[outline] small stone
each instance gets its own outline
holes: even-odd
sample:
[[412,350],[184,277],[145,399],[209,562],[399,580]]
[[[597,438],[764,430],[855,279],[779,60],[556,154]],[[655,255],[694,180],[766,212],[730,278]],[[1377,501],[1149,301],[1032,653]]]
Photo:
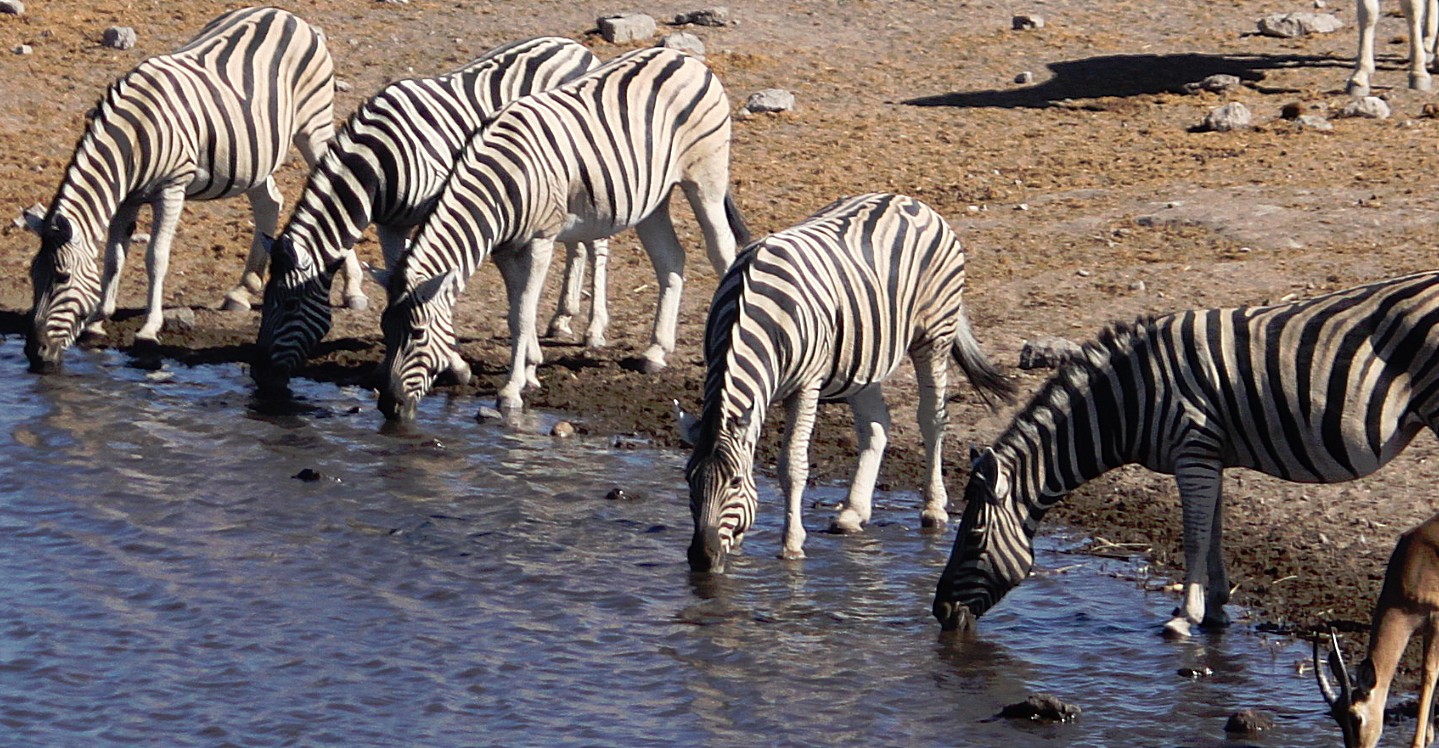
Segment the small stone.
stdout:
[[1136,280],[1130,283],[1129,288],[1132,292],[1141,293],[1143,292],[1148,288],[1143,280]]
[[1057,368],[1072,358],[1081,357],[1083,350],[1079,344],[1063,338],[1051,337],[1023,342],[1019,360],[1019,369]]
[[567,438],[573,436],[576,432],[574,425],[568,421],[558,421],[552,428],[550,432],[551,436],[562,438]]
[[1030,71],[1022,71],[1013,78],[1015,84],[1026,85],[1032,83],[1034,80],[1034,74]]
[[349,82],[341,79],[334,79],[334,91],[343,93],[351,91],[354,87]]
[[687,32],[674,32],[663,37],[657,46],[678,50],[702,59],[705,57],[705,47],[702,41],[696,36]]
[[162,331],[183,333],[193,330],[196,325],[196,315],[190,307],[176,307],[163,310],[162,315]]
[[1340,115],[1346,117],[1359,117],[1375,119],[1388,119],[1391,115],[1392,111],[1388,103],[1379,97],[1367,96],[1349,101],[1340,111]]
[[318,471],[306,467],[291,477],[304,482],[315,482],[324,479],[326,476]]
[[1250,709],[1243,709],[1230,715],[1224,727],[1225,733],[1251,735],[1260,733],[1274,728],[1274,720],[1273,715],[1266,711]]
[[1046,693],[1037,693],[1029,696],[1024,701],[1005,706],[998,715],[999,717],[1016,719],[1026,719],[1038,721],[1059,722],[1072,721],[1081,714],[1081,708],[1063,702],[1053,695]]
[[1224,132],[1247,128],[1252,124],[1252,115],[1249,109],[1243,104],[1239,102],[1231,102],[1210,111],[1200,127],[1205,130],[1217,132]]
[[716,7],[679,14],[674,17],[673,25],[681,25],[688,24],[700,26],[721,27],[732,24],[728,7],[718,6]]
[[630,496],[620,487],[613,487],[605,496],[605,500],[616,501],[622,501],[629,500]]
[[29,45],[21,44],[11,49],[14,54],[23,56],[32,54],[34,49]]
[[622,43],[648,39],[654,36],[657,30],[657,26],[653,17],[640,13],[622,13],[602,17],[597,20],[601,36],[610,43]]
[[19,0],[0,0],[0,14],[21,15],[25,13],[25,5]]
[[130,50],[136,45],[137,39],[135,30],[130,27],[113,26],[108,28],[103,32],[102,45],[121,50]]
[[1180,677],[1195,679],[1207,678],[1213,675],[1213,670],[1207,666],[1195,668],[1193,667],[1187,667],[1179,668],[1177,672]]
[[1259,33],[1266,36],[1282,38],[1293,38],[1317,34],[1331,33],[1343,27],[1342,21],[1334,15],[1325,13],[1297,12],[1293,13],[1274,13],[1260,19],[1257,23]]
[[1041,29],[1045,26],[1045,21],[1043,17],[1037,15],[1027,14],[1020,14],[1012,16],[1012,26],[1013,30],[1036,30]]
[[792,110],[795,106],[795,97],[791,92],[781,89],[771,88],[759,91],[750,95],[747,100],[744,109],[752,113],[774,113]]
[[1324,131],[1333,130],[1333,124],[1323,117],[1311,114],[1305,114],[1300,116],[1295,119],[1295,124],[1301,128]]
[[1226,74],[1214,74],[1206,77],[1200,81],[1188,83],[1183,86],[1184,93],[1192,94],[1203,92],[1224,93],[1239,86],[1242,82],[1238,76]]

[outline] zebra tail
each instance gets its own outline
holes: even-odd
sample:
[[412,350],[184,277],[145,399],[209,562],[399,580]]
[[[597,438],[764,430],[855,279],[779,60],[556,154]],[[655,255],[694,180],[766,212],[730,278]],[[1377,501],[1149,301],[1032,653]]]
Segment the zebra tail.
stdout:
[[739,247],[743,248],[752,242],[752,236],[741,215],[737,205],[731,193],[727,192],[724,199],[724,205],[727,221]]
[[985,355],[973,333],[962,307],[958,313],[956,338],[951,352],[954,359],[986,404],[993,408],[994,404],[986,394],[993,394],[1006,403],[1012,403],[1017,392],[1016,386],[997,369]]

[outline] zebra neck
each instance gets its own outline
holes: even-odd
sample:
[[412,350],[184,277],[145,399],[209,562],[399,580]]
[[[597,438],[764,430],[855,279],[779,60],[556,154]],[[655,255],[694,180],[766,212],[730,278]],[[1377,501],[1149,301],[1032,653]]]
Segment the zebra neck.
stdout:
[[1071,492],[1122,463],[1105,456],[1095,443],[1091,432],[1086,432],[1081,439],[1070,426],[1072,422],[1062,422],[1050,429],[1025,428],[1016,418],[1016,422],[995,447],[997,456],[1006,469],[1017,504],[1028,505],[1031,521],[1036,524],[1046,512]]
[[80,242],[94,252],[98,252],[120,205],[134,191],[133,180],[126,175],[104,167],[107,159],[94,159],[91,165],[82,165],[77,153],[77,160],[67,171],[66,176],[51,204],[50,215],[64,215],[71,222],[74,236],[73,242]]
[[284,232],[299,248],[309,252],[317,267],[324,267],[336,261],[356,243],[376,216],[383,172],[375,169],[364,153],[349,142],[332,144],[310,175],[303,193]]

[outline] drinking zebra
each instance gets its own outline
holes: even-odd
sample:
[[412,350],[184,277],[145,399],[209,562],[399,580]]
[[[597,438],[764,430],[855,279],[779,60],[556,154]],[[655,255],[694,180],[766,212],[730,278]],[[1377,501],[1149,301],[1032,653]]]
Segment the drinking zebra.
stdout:
[[501,407],[519,407],[522,387],[539,384],[533,375],[541,356],[534,331],[537,299],[555,242],[596,240],[633,226],[655,267],[661,288],[652,341],[644,356],[651,369],[662,367],[673,346],[685,258],[669,216],[668,199],[676,183],[683,188],[703,231],[711,264],[722,273],[748,235],[728,193],[730,121],[728,100],[717,77],[699,60],[671,49],[654,48],[629,53],[564,86],[518,100],[501,110],[464,150],[434,210],[389,276],[389,304],[381,319],[387,353],[380,367],[380,409],[390,418],[409,419],[436,376],[457,356],[452,311],[467,279],[486,257],[493,257],[502,274],[509,299],[509,328],[513,343],[511,373],[498,398]]
[[[226,299],[243,300],[248,290],[259,291],[266,256],[260,237],[275,231],[283,199],[271,175],[280,165],[292,140],[310,165],[333,134],[333,67],[321,32],[288,12],[267,7],[231,11],[210,22],[193,40],[173,53],[147,59],[108,88],[78,146],[46,215],[30,223],[42,241],[31,268],[35,300],[26,350],[33,371],[58,369],[63,351],[77,339],[84,324],[87,334],[103,335],[102,321],[114,312],[119,278],[140,206],[151,205],[154,223],[147,254],[148,314],[136,340],[155,342],[162,323],[163,284],[175,231],[185,199],[209,200],[245,193],[252,207],[256,232],[241,279]],[[103,276],[96,262],[102,240],[105,244]]]
[[[264,390],[284,390],[288,379],[330,329],[330,290],[335,272],[343,265],[358,266],[352,247],[370,223],[375,222],[386,266],[392,268],[405,247],[410,230],[426,219],[463,146],[487,118],[514,99],[567,82],[600,65],[584,46],[567,39],[544,37],[512,43],[491,51],[456,70],[433,78],[403,80],[392,83],[360,106],[332,140],[313,171],[284,232],[268,245],[273,264],[265,297],[252,376]],[[576,310],[581,279],[566,284],[555,327]],[[597,287],[589,342],[602,342],[603,308],[603,287]],[[366,305],[358,273],[351,275],[343,296],[353,309]],[[569,271],[583,276],[584,256],[571,246]],[[604,247],[590,247],[597,267],[596,284],[602,283]],[[462,379],[468,369],[457,356],[451,366]]]
[[946,629],[969,624],[1027,576],[1033,564],[1032,538],[1044,514],[1070,491],[1113,468],[1133,462],[1176,477],[1182,504],[1186,574],[1184,599],[1165,630],[1186,636],[1194,623],[1224,624],[1229,587],[1221,552],[1221,471],[1227,467],[1246,467],[1293,482],[1338,483],[1371,474],[1397,455],[1421,429],[1439,427],[1439,273],[1424,273],[1375,283],[1285,305],[1188,311],[1109,328],[1049,380],[990,448],[976,453],[962,522],[948,563],[938,583],[933,612]]
[[979,391],[1010,398],[1013,386],[987,361],[972,333],[963,308],[965,254],[954,232],[934,210],[912,198],[889,194],[869,194],[839,200],[798,225],[755,242],[743,251],[720,283],[711,305],[704,338],[707,370],[701,419],[683,419],[688,441],[696,446],[686,468],[695,530],[688,557],[694,571],[723,570],[725,556],[752,523],[758,503],[752,474],[754,453],[768,405],[782,399],[787,413],[785,445],[779,459],[779,473],[787,504],[782,557],[803,558],[802,497],[808,473],[808,445],[819,401],[846,400],[854,412],[860,455],[855,477],[831,529],[856,532],[870,519],[871,497],[890,428],[890,416],[880,388],[908,354],[914,365],[919,386],[918,420],[927,454],[922,522],[929,527],[948,521],[940,451],[948,414],[944,403],[951,355]]

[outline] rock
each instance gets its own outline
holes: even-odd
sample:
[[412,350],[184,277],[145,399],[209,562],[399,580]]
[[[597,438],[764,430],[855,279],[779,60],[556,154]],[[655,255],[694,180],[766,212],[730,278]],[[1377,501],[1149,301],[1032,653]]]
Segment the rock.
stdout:
[[1251,127],[1252,115],[1249,109],[1243,104],[1239,102],[1232,102],[1213,109],[1209,112],[1201,126],[1201,129],[1216,132],[1224,132]]
[[1026,85],[1032,83],[1034,79],[1034,74],[1030,71],[1023,71],[1016,75],[1013,80],[1015,84]]
[[1360,117],[1376,119],[1388,119],[1391,115],[1391,108],[1383,99],[1373,96],[1366,96],[1349,101],[1340,111],[1340,116],[1349,117]]
[[576,432],[574,425],[568,421],[559,421],[551,428],[550,435],[561,438],[567,438],[573,436]]
[[622,13],[598,18],[598,24],[601,35],[606,41],[613,43],[624,43],[639,40],[644,40],[653,37],[657,30],[657,25],[653,17],[640,13]]
[[705,58],[705,47],[702,41],[696,36],[687,32],[676,32],[664,36],[657,46],[679,50],[701,59]]
[[305,482],[315,482],[323,479],[327,476],[311,468],[306,468],[291,476],[291,478]]
[[1292,13],[1274,13],[1260,19],[1257,23],[1259,33],[1266,36],[1282,38],[1293,38],[1317,34],[1331,33],[1343,27],[1342,21],[1334,15],[1325,13],[1296,12]]
[[1239,86],[1241,82],[1239,77],[1227,74],[1216,74],[1208,76],[1200,81],[1184,84],[1183,89],[1185,93],[1194,94],[1201,92],[1208,92],[1223,93]]
[[732,24],[728,7],[718,6],[711,8],[678,14],[674,18],[673,25],[681,25],[688,24],[700,26],[721,27]]
[[354,87],[347,81],[338,78],[334,80],[334,91],[342,93],[351,91]]
[[1064,338],[1052,337],[1023,342],[1019,360],[1019,369],[1057,368],[1069,360],[1081,356],[1083,350],[1082,346]]
[[25,13],[25,5],[19,0],[0,0],[0,14],[21,15]]
[[1043,17],[1037,15],[1027,14],[1020,14],[1012,16],[1012,28],[1015,30],[1036,30],[1041,29],[1045,26],[1045,21]]
[[1129,289],[1134,292],[1139,293],[1143,293],[1147,288],[1145,281],[1141,280],[1135,280],[1129,284]]
[[163,310],[162,315],[162,331],[183,333],[193,330],[196,325],[196,315],[190,307],[176,307]]
[[1326,119],[1320,116],[1311,114],[1305,114],[1299,116],[1294,120],[1297,126],[1304,129],[1311,129],[1324,131],[1329,130],[1333,130],[1333,124]]
[[131,50],[136,44],[137,40],[136,31],[132,27],[111,26],[104,31],[102,37],[102,45],[121,50]]
[[1273,715],[1265,711],[1250,709],[1243,709],[1230,715],[1224,727],[1225,732],[1230,734],[1253,735],[1272,729],[1274,725]]
[[752,113],[772,113],[792,110],[795,105],[795,97],[791,92],[781,89],[772,88],[762,90],[752,94],[748,97],[744,109]]
[[1046,693],[1038,693],[1028,696],[1025,701],[1005,706],[997,716],[1004,718],[1057,722],[1066,722],[1077,718],[1081,713],[1081,708],[1063,702],[1053,695]]
[[21,44],[11,49],[14,54],[23,56],[32,54],[34,49],[29,45]]

